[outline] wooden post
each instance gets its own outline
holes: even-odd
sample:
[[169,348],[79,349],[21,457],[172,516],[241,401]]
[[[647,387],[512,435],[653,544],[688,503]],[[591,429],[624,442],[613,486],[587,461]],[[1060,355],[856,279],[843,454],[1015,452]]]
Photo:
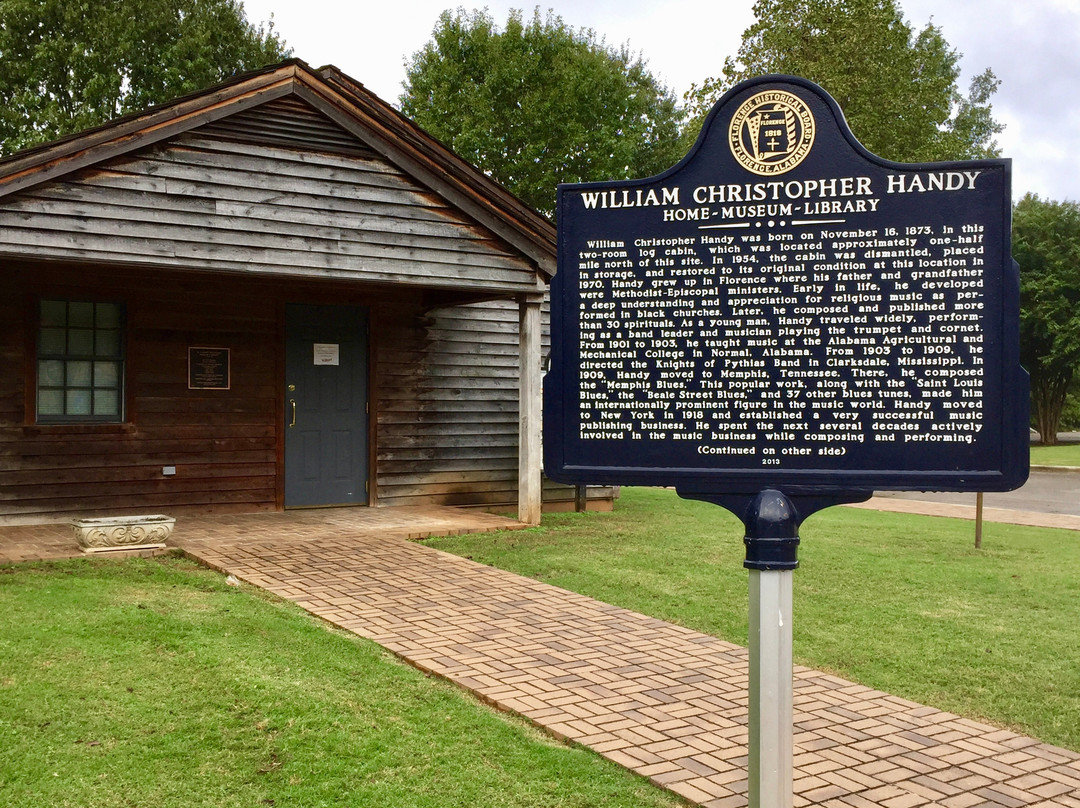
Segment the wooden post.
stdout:
[[975,538],[975,549],[981,549],[982,545],[983,513],[983,492],[977,492],[976,505]]
[[541,391],[542,380],[541,365],[541,314],[542,294],[530,294],[519,297],[519,456],[518,517],[519,521],[535,525],[540,523],[542,506]]

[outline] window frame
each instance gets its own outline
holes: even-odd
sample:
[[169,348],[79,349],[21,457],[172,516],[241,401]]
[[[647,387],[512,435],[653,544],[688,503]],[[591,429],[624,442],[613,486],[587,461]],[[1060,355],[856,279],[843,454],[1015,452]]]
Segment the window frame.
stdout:
[[[33,407],[34,423],[44,425],[87,424],[125,424],[127,409],[127,333],[127,311],[124,301],[95,299],[76,299],[62,295],[43,295],[36,300],[35,310]],[[115,394],[116,410],[101,414],[94,413],[96,391],[110,390]],[[61,391],[63,413],[42,413],[42,392]],[[90,413],[84,414],[67,412],[70,393],[79,391],[87,393]],[[45,384],[42,370],[44,362],[62,362],[63,366],[61,383]],[[65,304],[63,325],[46,325],[45,304]],[[46,351],[46,330],[64,330],[64,352]],[[116,373],[115,384],[95,385],[100,363],[114,364]],[[85,383],[73,383],[68,363],[87,363],[89,378]],[[99,310],[101,306],[115,307],[115,326],[99,325]],[[114,352],[100,353],[99,335],[113,331],[116,343]],[[73,321],[72,308],[91,305],[89,326]],[[72,347],[72,331],[83,332],[84,340],[89,332],[90,348],[81,352]]]

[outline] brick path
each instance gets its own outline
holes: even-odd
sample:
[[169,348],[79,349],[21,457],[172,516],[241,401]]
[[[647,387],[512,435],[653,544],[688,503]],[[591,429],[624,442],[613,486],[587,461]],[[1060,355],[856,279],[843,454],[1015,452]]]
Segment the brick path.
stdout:
[[[289,599],[322,618],[375,641],[422,669],[449,679],[501,708],[516,711],[557,735],[588,746],[706,808],[746,805],[747,650],[699,633],[405,541],[352,533],[336,539],[309,527],[286,536],[245,532],[244,543],[229,543],[211,532],[181,538],[186,551],[208,564]],[[796,806],[915,808],[934,805],[949,808],[1044,806],[1080,808],[1080,755],[804,668],[795,672]]]
[[[174,547],[188,539],[208,539],[241,535],[252,539],[263,536],[270,540],[287,540],[320,534],[334,528],[351,532],[375,532],[384,537],[419,538],[522,526],[511,520],[472,510],[432,506],[415,508],[352,508],[301,510],[213,516],[179,515]],[[76,545],[67,522],[48,524],[24,525],[0,525],[0,564],[23,561],[52,560],[84,556]],[[974,506],[892,498],[874,497],[867,502],[845,506],[944,517],[975,519]],[[984,521],[1080,530],[1080,516],[985,508]],[[118,554],[150,556],[163,551],[145,550]]]
[[[526,527],[513,520],[476,510],[431,506],[425,507],[375,508],[366,507],[298,510],[226,515],[180,515],[169,545],[176,547],[188,541],[212,542],[221,541],[269,542],[290,541],[345,532],[351,534],[371,534],[389,538],[418,539],[439,536]],[[0,564],[84,557],[74,538],[69,522],[31,525],[0,525]],[[109,552],[112,557],[128,555],[148,556],[168,551],[144,551]]]

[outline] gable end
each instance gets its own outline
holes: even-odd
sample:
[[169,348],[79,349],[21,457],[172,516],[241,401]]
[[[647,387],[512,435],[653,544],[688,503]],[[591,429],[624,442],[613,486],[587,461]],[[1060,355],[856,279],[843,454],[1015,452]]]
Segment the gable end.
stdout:
[[296,97],[285,97],[267,103],[257,108],[246,110],[199,127],[198,134],[222,141],[232,141],[257,144],[275,147],[318,151],[368,159],[376,158],[376,154],[371,148]]

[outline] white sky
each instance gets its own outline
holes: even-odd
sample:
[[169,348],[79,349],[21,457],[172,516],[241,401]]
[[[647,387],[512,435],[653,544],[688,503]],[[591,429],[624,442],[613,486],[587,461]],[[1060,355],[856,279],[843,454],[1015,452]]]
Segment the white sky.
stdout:
[[[1080,200],[1080,106],[1075,97],[1080,76],[1080,0],[898,0],[909,23],[918,30],[933,18],[950,45],[963,55],[961,86],[966,93],[969,77],[990,66],[1002,82],[993,100],[995,117],[1007,127],[998,140],[1003,156],[1013,159],[1013,195],[1017,198],[1030,190],[1045,198]],[[296,55],[316,67],[333,63],[385,100],[396,105],[407,59],[428,41],[441,11],[448,8],[487,8],[501,28],[510,8],[524,8],[528,16],[537,3],[433,0],[243,0],[248,19],[256,24],[273,16],[276,28]],[[724,58],[737,50],[743,30],[753,22],[751,0],[550,0],[539,5],[542,10],[552,9],[570,26],[591,28],[613,45],[627,44],[647,60],[651,71],[681,97],[691,84],[720,73]]]

